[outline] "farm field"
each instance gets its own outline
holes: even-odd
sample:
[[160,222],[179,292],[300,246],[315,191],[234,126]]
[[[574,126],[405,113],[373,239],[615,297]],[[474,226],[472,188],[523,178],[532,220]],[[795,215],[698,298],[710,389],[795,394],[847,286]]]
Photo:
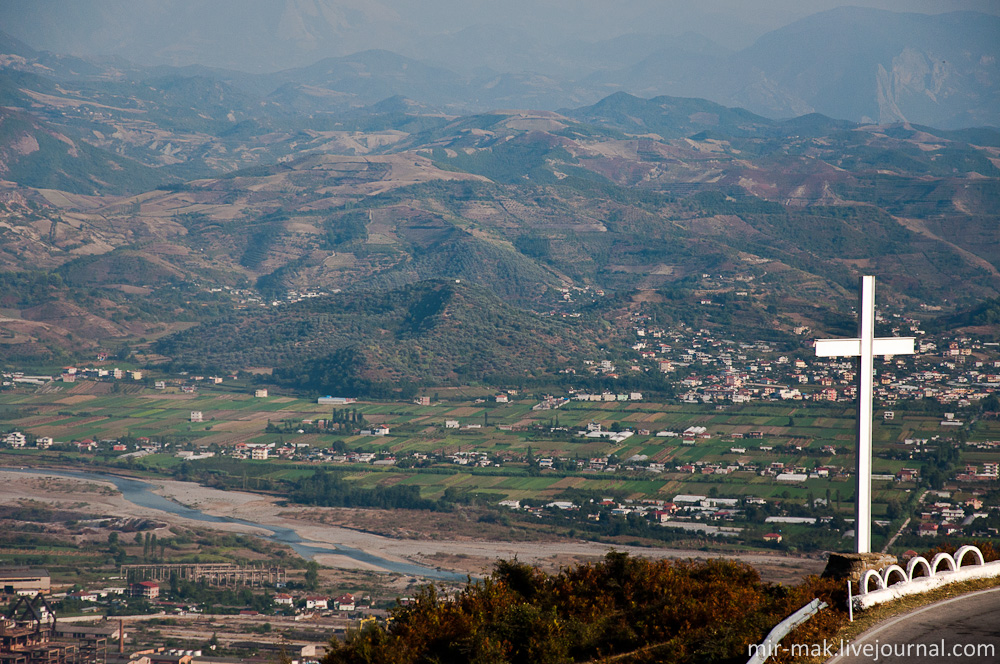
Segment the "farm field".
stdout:
[[[309,427],[332,416],[335,407],[288,396],[254,397],[252,387],[236,384],[200,387],[196,394],[133,388],[127,394],[103,393],[93,384],[80,383],[60,389],[0,393],[0,428],[53,438],[58,445],[34,456],[41,463],[70,463],[86,455],[58,443],[147,438],[174,446],[171,451],[136,459],[135,469],[169,471],[186,462],[192,468],[230,472],[238,463],[244,476],[294,481],[311,474],[316,467],[345,470],[345,479],[361,487],[405,485],[418,487],[422,498],[439,499],[448,489],[475,494],[493,503],[502,500],[554,500],[571,491],[636,499],[670,500],[677,493],[805,501],[808,496],[838,495],[847,515],[852,495],[854,408],[849,404],[757,403],[720,407],[691,404],[640,402],[589,403],[572,401],[557,410],[531,410],[539,399],[520,395],[505,404],[452,392],[446,400],[423,406],[412,403],[358,402],[346,407],[371,425],[388,427],[388,435],[346,435]],[[426,455],[433,463],[412,467],[310,461],[299,453],[295,458],[239,461],[226,455],[241,445],[270,444],[279,447],[295,443],[314,451],[329,449],[397,458]],[[906,438],[930,438],[946,433],[937,416],[903,412],[890,422],[876,421],[874,473],[894,474],[908,465],[904,459],[879,457],[879,451],[904,450]],[[784,463],[785,472],[805,473],[827,467],[829,475],[787,483],[755,469]],[[577,435],[593,422],[605,430],[630,430],[635,434],[620,442]],[[573,460],[574,469],[547,468],[528,474],[525,463],[528,458]],[[455,463],[455,455],[483,455],[490,461],[482,467]],[[972,435],[983,439],[1000,432],[995,422],[976,426]],[[215,452],[212,458],[183,461],[175,452]],[[662,432],[677,434],[692,426],[706,427],[702,436],[656,435]],[[102,450],[102,461],[114,462],[117,454]],[[896,488],[879,492],[876,498],[889,500]],[[200,411],[203,421],[191,422],[192,411]]]

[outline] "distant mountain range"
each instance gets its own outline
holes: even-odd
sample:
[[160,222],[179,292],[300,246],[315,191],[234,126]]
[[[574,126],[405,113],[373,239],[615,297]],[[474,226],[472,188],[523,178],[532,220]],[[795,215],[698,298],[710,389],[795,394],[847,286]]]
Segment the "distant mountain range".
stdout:
[[[618,90],[645,97],[664,95],[703,98],[770,117],[791,117],[814,112],[858,122],[884,123],[906,121],[949,129],[976,126],[1000,126],[1000,17],[972,11],[930,15],[848,7],[815,14],[764,35],[750,46],[733,52],[699,35],[628,35],[600,42],[547,40],[518,29],[480,26],[409,42],[404,55],[364,48],[357,34],[404,33],[402,17],[375,2],[337,3],[318,1],[256,2],[249,12],[243,1],[233,4],[233,21],[199,29],[191,3],[105,3],[98,16],[80,15],[81,24],[101,23],[102,29],[66,37],[81,48],[98,49],[98,37],[122,53],[155,53],[162,62],[219,63],[218,53],[229,53],[229,72],[202,67],[197,71],[281,106],[301,112],[320,113],[367,105],[397,94],[456,113],[503,108],[555,109],[590,104]],[[101,64],[39,52],[5,35],[0,42],[6,66],[51,76],[78,74],[142,77],[151,73],[119,61]],[[253,68],[265,60],[277,64],[300,61],[312,53],[316,63],[255,76],[234,71],[241,66]],[[66,3],[44,0],[25,11],[42,15],[47,7]],[[356,43],[356,54],[322,58],[333,49],[341,52]],[[159,75],[189,75],[193,70],[160,68]],[[142,4],[157,21],[139,20],[135,14]],[[24,15],[7,22],[31,34]],[[208,39],[209,30],[226,38]],[[150,24],[157,24],[156,34],[147,34]],[[68,11],[84,12],[72,2]],[[221,11],[226,2],[212,3]]]
[[[728,330],[796,345],[795,327],[842,334],[857,274],[876,274],[882,302],[919,314],[921,305],[971,309],[1000,294],[1000,129],[939,129],[913,122],[866,123],[810,112],[787,119],[694,97],[616,93],[548,110],[563,99],[585,99],[602,86],[597,76],[565,84],[537,73],[457,72],[387,51],[370,50],[264,75],[192,65],[182,68],[99,62],[47,53],[0,34],[0,358],[70,361],[102,347],[138,344],[149,361],[169,361],[206,371],[283,364],[293,371],[283,379],[334,388],[321,378],[340,372],[375,391],[400,381],[476,379],[555,367],[561,355],[604,345],[605,321],[642,311],[662,322]],[[742,52],[748,68],[772,56],[770,81],[786,91],[804,83],[793,72],[809,70],[814,86],[795,103],[811,109],[825,95],[843,105],[868,103],[828,91],[851,88],[833,72],[900,46],[837,61],[783,61],[772,53],[790,38]],[[944,69],[930,110],[952,112],[974,99]],[[693,58],[715,58],[723,74],[730,56],[691,36],[675,46]],[[361,329],[337,308],[371,301],[375,327]],[[197,322],[225,331],[210,354],[202,344]],[[650,77],[666,54],[648,40],[641,43]],[[478,357],[460,343],[462,326],[475,331]],[[516,338],[524,356],[501,358],[484,370],[488,357],[507,354]],[[969,48],[988,49],[988,38],[970,33]],[[527,101],[542,109],[499,110]],[[628,48],[609,44],[620,65]],[[897,107],[911,98],[896,84]],[[987,62],[978,94],[990,88]],[[418,320],[405,313],[415,307],[429,313]]]

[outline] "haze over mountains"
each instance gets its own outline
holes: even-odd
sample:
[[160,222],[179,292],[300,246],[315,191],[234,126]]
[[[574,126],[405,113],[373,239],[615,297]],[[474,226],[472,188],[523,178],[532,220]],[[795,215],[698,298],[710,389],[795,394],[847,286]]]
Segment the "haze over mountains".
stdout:
[[[423,61],[386,50],[367,50],[261,74],[209,67],[146,65],[41,50],[0,33],[0,359],[70,357],[104,347],[137,342],[156,359],[206,371],[282,365],[303,381],[317,365],[368,386],[525,372],[508,348],[517,337],[536,366],[555,371],[568,357],[605,343],[604,321],[652,306],[661,322],[740,328],[740,334],[792,340],[795,327],[841,332],[858,271],[878,275],[881,301],[915,312],[923,305],[969,309],[1000,293],[1000,133],[997,118],[995,16],[984,14],[893,14],[871,9],[836,9],[772,31],[739,51],[727,52],[704,36],[612,38],[596,49],[528,38],[517,51],[500,46],[530,31],[461,29],[427,47]],[[461,68],[447,61],[478,40],[487,58],[521,57],[549,68],[547,73],[490,70],[465,59]],[[748,102],[741,106],[678,94],[685,86],[706,87],[725,81]],[[458,351],[456,321],[477,333],[476,359]],[[217,347],[205,344],[198,322],[227,330]],[[342,308],[364,310],[367,327],[339,318]],[[271,304],[323,293],[326,297],[269,310]],[[840,110],[832,115],[806,111],[827,106]],[[856,121],[875,113],[885,124]],[[941,118],[926,126],[909,116]]]
[[[251,92],[308,98],[316,109],[370,104],[397,93],[456,113],[504,107],[550,110],[593,103],[618,90],[645,97],[663,95],[699,97],[773,117],[790,117],[813,112],[860,122],[913,122],[946,128],[1000,124],[1000,19],[990,3],[949,3],[949,8],[974,7],[992,12],[958,11],[933,15],[857,7],[837,7],[779,26],[760,2],[743,12],[720,0],[700,10],[658,3],[635,2],[603,6],[592,2],[501,3],[491,9],[482,3],[410,3],[319,0],[226,0],[210,3],[170,0],[154,2],[76,2],[43,0],[5,3],[0,15],[5,30],[35,46],[86,55],[124,57],[141,65],[192,65],[270,73],[262,78],[208,70],[201,72]],[[800,3],[797,14],[834,2]],[[912,2],[904,6],[926,9],[926,3]],[[112,61],[115,67],[129,69],[122,61]]]

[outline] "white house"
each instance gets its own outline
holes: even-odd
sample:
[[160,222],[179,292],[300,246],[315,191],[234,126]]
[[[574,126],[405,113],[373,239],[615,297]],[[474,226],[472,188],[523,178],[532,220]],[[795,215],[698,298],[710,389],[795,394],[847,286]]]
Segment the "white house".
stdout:
[[328,597],[313,596],[305,597],[305,609],[328,609]]
[[13,448],[23,448],[26,443],[26,439],[23,433],[18,431],[14,431],[5,435],[3,441],[5,444]]

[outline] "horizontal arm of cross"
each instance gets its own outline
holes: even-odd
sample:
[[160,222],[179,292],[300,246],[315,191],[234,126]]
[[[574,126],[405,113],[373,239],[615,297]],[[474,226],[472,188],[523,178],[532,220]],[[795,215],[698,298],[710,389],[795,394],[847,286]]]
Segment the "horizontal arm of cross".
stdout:
[[[856,357],[861,355],[861,339],[855,338],[851,339],[817,339],[815,343],[816,357]],[[910,337],[873,338],[872,355],[907,355],[915,353],[915,338]]]

